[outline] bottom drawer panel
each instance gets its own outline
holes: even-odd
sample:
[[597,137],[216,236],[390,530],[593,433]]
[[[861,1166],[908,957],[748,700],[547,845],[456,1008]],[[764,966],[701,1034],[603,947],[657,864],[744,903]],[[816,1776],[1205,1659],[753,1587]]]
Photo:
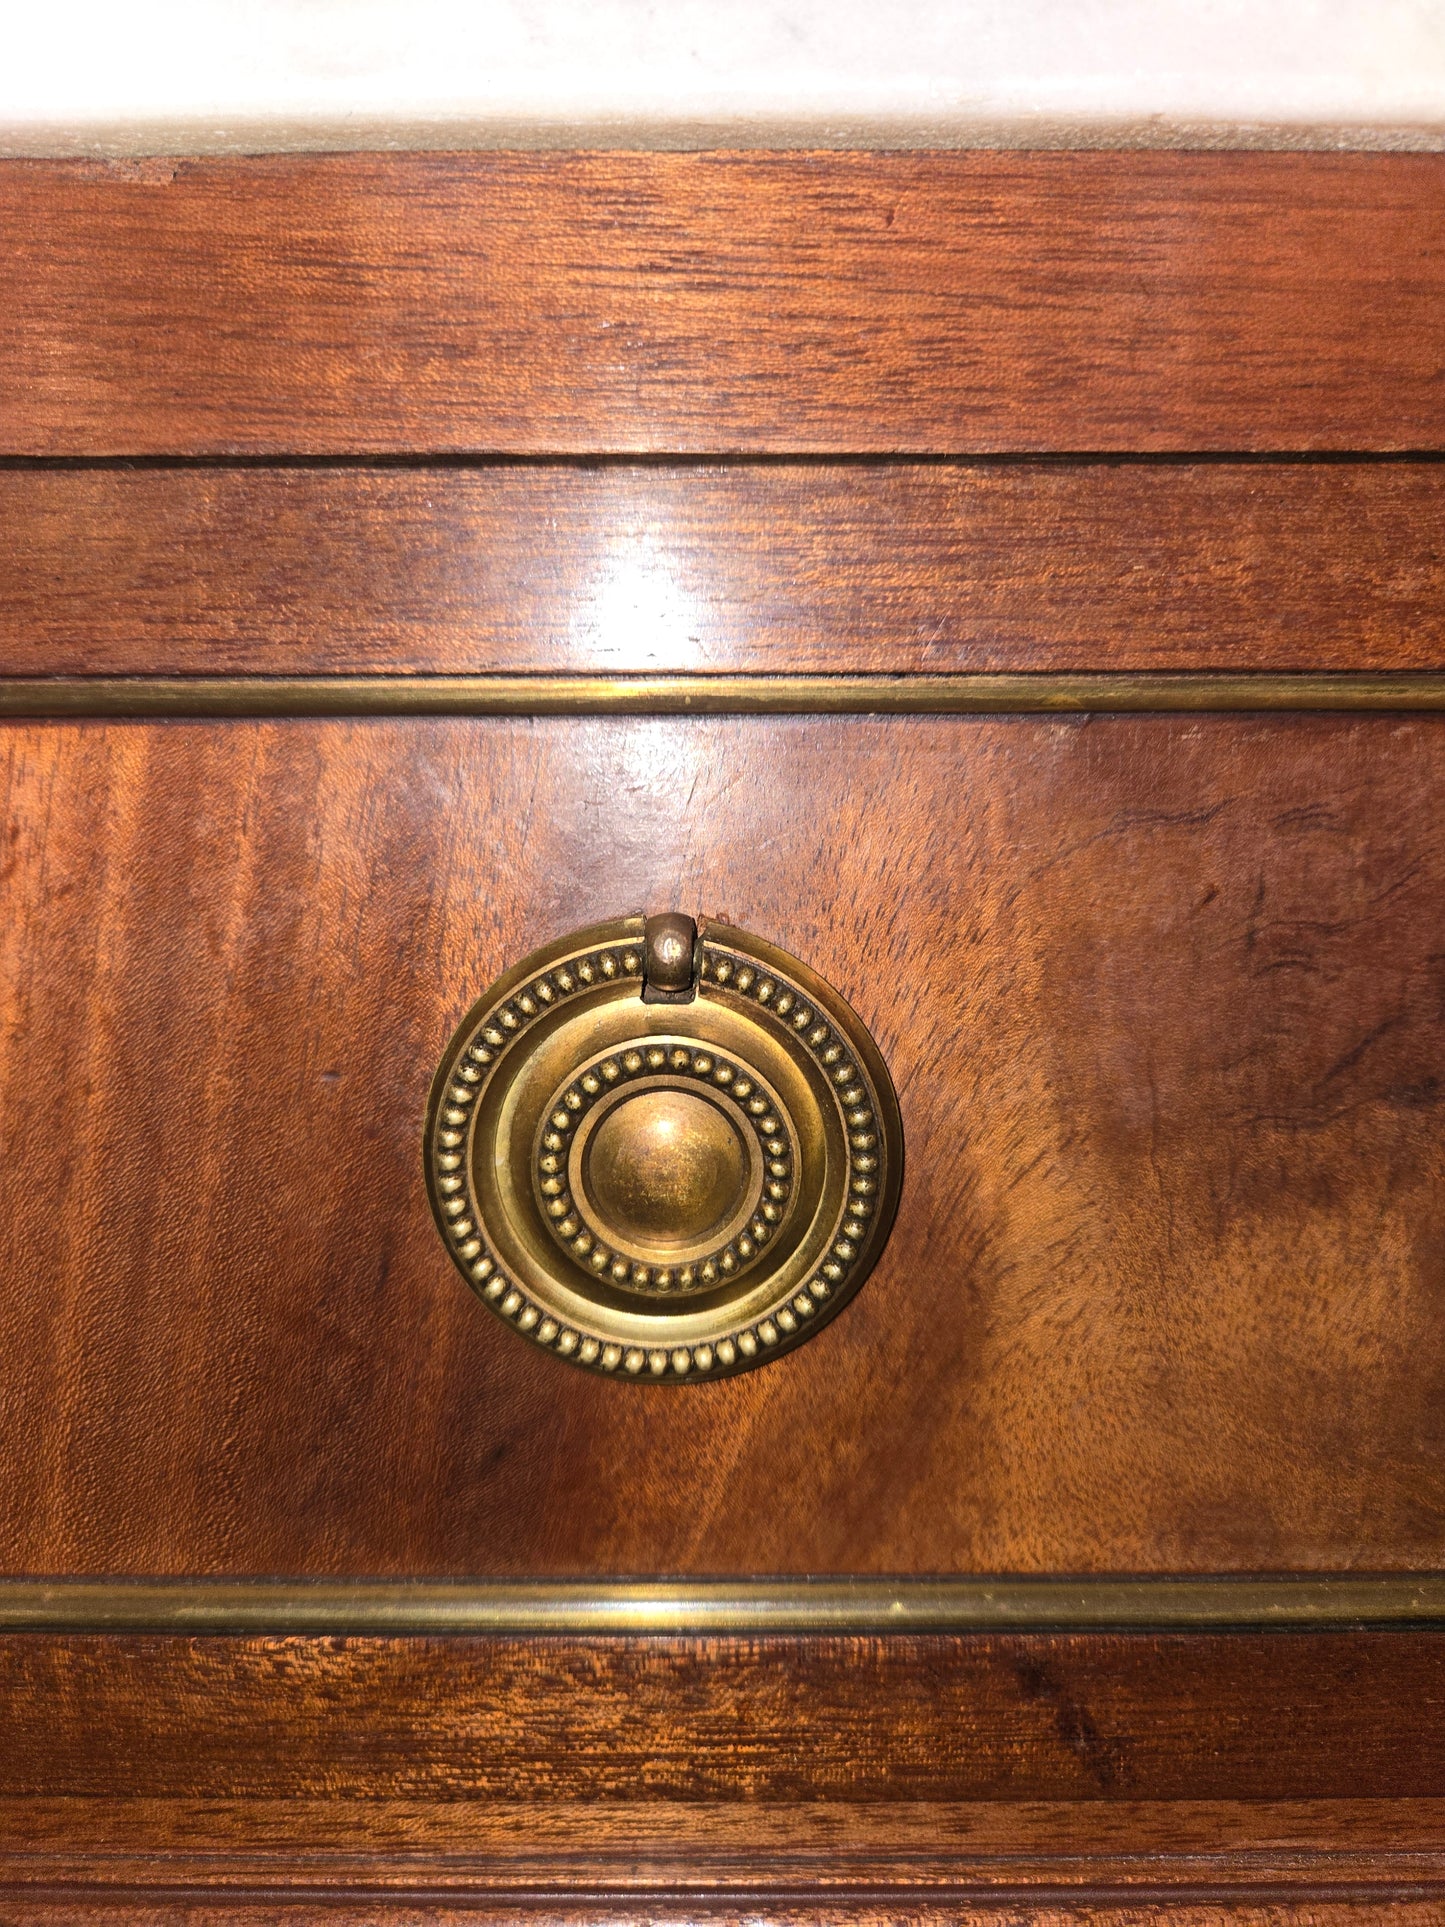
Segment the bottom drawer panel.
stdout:
[[[1445,720],[1300,716],[323,722],[3,726],[6,795],[0,1056],[0,1348],[0,1563],[11,1572],[555,1573],[1130,1571],[1434,1566],[1445,1548],[1445,1152]],[[747,926],[815,965],[852,1001],[881,1044],[900,1094],[908,1158],[894,1237],[854,1304],[800,1351],[740,1379],[667,1388],[597,1381],[523,1345],[469,1296],[431,1227],[419,1150],[428,1083],[452,1026],[502,968],[573,926],[642,908],[704,911]]]
[[0,1639],[0,1683],[10,1743],[0,1760],[0,1913],[7,1922],[157,1922],[274,1927],[279,1921],[667,1923],[990,1923],[992,1927],[1309,1927],[1440,1922],[1445,1904],[1445,1731],[1440,1715],[1441,1634],[1336,1634],[693,1641]]

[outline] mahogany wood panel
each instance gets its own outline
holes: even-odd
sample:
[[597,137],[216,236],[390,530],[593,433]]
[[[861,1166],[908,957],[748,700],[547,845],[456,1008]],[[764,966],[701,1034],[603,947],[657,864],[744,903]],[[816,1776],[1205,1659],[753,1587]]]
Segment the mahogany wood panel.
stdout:
[[[159,1639],[10,1636],[0,1644],[0,1693],[7,1712],[0,1794],[10,1799],[259,1802],[493,1800],[524,1804],[748,1802],[766,1816],[751,1843],[732,1839],[742,1878],[788,1839],[782,1806],[884,1804],[884,1824],[859,1837],[875,1861],[901,1804],[974,1801],[1130,1803],[1112,1827],[1075,1813],[1071,1837],[1127,1862],[1131,1819],[1143,1847],[1140,1803],[1271,1801],[1407,1802],[1360,1825],[1356,1850],[1439,1851],[1445,1778],[1445,1636],[1435,1632],[714,1640]],[[1057,1860],[1071,1829],[1058,1815],[1014,1813],[974,1834],[973,1863],[1010,1845],[1015,1862]],[[1235,1814],[1233,1844],[1281,1855],[1293,1826],[1296,1847],[1351,1844],[1350,1817],[1260,1815],[1252,1837]],[[370,1832],[372,1843],[438,1848],[384,1809],[371,1821],[350,1807],[322,1827],[316,1846]],[[897,1859],[970,1857],[968,1824],[939,1825],[930,1844],[922,1815],[893,1839]],[[1156,1844],[1200,1850],[1209,1824],[1155,1813]],[[253,1849],[282,1821],[262,1804],[247,1822],[214,1814],[201,1835],[250,1830]],[[556,1815],[551,1838],[513,1840],[513,1869],[556,1851]]]
[[[7,726],[0,1054],[0,1351],[0,1560],[10,1572],[496,1573],[1393,1569],[1439,1565],[1445,1545],[1445,1364],[1438,1341],[1445,1248],[1445,720],[1282,718],[628,720]],[[666,1390],[589,1378],[524,1344],[475,1301],[446,1261],[424,1198],[418,1137],[430,1074],[459,1014],[504,965],[568,928],[639,907],[700,909],[749,926],[823,969],[874,1029],[899,1085],[909,1156],[898,1226],[880,1267],[845,1314],[790,1358],[736,1380]]]
[[0,1685],[10,1745],[0,1760],[0,1906],[6,1919],[53,1919],[68,1901],[81,1919],[182,1918],[469,1918],[822,1920],[1426,1920],[1445,1903],[1445,1636],[1422,1634],[822,1640],[207,1640],[13,1637],[0,1644]]
[[0,1903],[7,1919],[127,1919],[164,1896],[168,1919],[277,1919],[278,1904],[303,1918],[348,1919],[481,1919],[867,1921],[1254,1920],[1437,1920],[1444,1900],[1439,1800],[1088,1802],[529,1801],[350,1799],[329,1795],[281,1799],[0,1798]]
[[1205,450],[1441,448],[1445,441],[1445,159],[1437,155],[1108,153],[303,155],[120,163],[6,162],[0,172],[0,246],[11,268],[0,318],[0,453],[51,455],[380,452]]
[[0,674],[583,670],[861,671],[1439,668],[1445,661],[1445,464],[1381,462],[859,464],[0,470]]
[[[1020,1889],[1262,1887],[1293,1893],[1370,1884],[1437,1885],[1445,1874],[1445,1802],[1432,1797],[1275,1799],[1000,1799],[678,1798],[637,1786],[630,1797],[474,1797],[461,1783],[424,1797],[317,1793],[304,1766],[284,1795],[198,1798],[189,1794],[0,1795],[0,1881],[87,1883],[112,1889],[165,1877],[172,1883],[319,1890],[362,1879],[375,1891],[528,1892],[543,1888],[745,1894],[760,1887],[823,1885],[835,1896],[873,1889]],[[148,1676],[133,1654],[115,1671],[129,1705]],[[752,1743],[754,1724],[746,1696],[729,1706],[742,1742]],[[813,1708],[781,1743],[792,1756],[807,1746]],[[154,1701],[137,1743],[145,1751],[167,1718]],[[395,1718],[393,1670],[379,1666],[388,1723]],[[162,1650],[153,1675],[156,1686],[174,1684],[176,1665]],[[279,1738],[295,1725],[290,1696],[276,1707]],[[696,1675],[691,1654],[672,1674],[680,1693]],[[717,1690],[736,1692],[738,1668],[723,1666]],[[542,1727],[542,1749],[554,1744],[552,1719]],[[353,1730],[340,1747],[349,1760],[358,1742]],[[588,1654],[610,1678],[606,1655]],[[350,1692],[338,1710],[351,1719]],[[452,1655],[429,1656],[444,1670]],[[572,1686],[563,1661],[561,1692]],[[368,1663],[352,1654],[353,1675]],[[831,1703],[816,1714],[827,1725]]]

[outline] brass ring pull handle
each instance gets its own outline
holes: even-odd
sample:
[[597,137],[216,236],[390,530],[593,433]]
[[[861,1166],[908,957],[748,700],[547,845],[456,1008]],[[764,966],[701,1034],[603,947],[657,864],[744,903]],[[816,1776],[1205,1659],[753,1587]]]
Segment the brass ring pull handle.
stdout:
[[466,1017],[448,1047],[431,1093],[425,1155],[432,1205],[447,1248],[473,1288],[506,1323],[563,1359],[606,1375],[675,1382],[737,1373],[796,1347],[843,1306],[875,1263],[891,1228],[901,1176],[902,1136],[896,1100],[882,1057],[855,1013],[806,965],[746,932],[672,915],[624,919],[576,932],[527,958],[504,975]]

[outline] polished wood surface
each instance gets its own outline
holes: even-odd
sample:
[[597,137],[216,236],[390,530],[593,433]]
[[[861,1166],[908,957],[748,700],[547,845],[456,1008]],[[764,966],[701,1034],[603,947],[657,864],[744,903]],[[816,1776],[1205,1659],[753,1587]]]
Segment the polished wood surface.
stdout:
[[1412,460],[1374,462],[617,465],[0,469],[0,674],[249,674],[560,671],[938,672],[942,671],[1407,670],[1445,667],[1445,466]]
[[29,455],[655,451],[910,452],[1109,450],[1439,449],[1444,441],[1445,158],[1411,154],[1095,153],[305,155],[133,162],[9,162],[0,167],[0,243],[11,269],[0,319],[0,454]]
[[1445,1724],[1445,1638],[1438,1634],[1309,1636],[698,1641],[406,1641],[14,1639],[0,1644],[0,1684],[11,1743],[0,1762],[0,1905],[136,1905],[140,1897],[337,1907],[345,1920],[373,1920],[380,1905],[560,1910],[569,1918],[694,1918],[729,1904],[749,1919],[792,1919],[808,1894],[834,1919],[992,1918],[1055,1922],[1086,1906],[1090,1917],[1321,1922],[1352,1905],[1435,1907],[1445,1906]]
[[[3,1107],[4,1301],[0,1555],[9,1571],[500,1573],[1394,1569],[1439,1565],[1445,1532],[1438,1276],[1445,1228],[1439,1123],[1445,1031],[1445,725],[1434,718],[1137,718],[8,725]],[[455,1278],[428,1219],[418,1147],[428,1079],[457,1017],[503,966],[567,928],[625,910],[677,905],[734,918],[824,969],[878,1037],[899,1088],[909,1155],[898,1227],[877,1271],[842,1317],[792,1357],[739,1380],[670,1391],[593,1380],[519,1342]]]
[[[0,1572],[568,1575],[1439,1572],[1444,1554],[1445,718],[1172,716],[0,723]],[[0,164],[0,676],[678,671],[1406,671],[1441,669],[1445,156],[1133,154],[457,155]],[[1445,1634],[1421,1631],[642,1639],[58,1636],[0,1638],[0,1921],[45,1923],[776,1922],[1062,1927],[1418,1927],[1445,1919]],[[899,1231],[854,1305],[798,1354],[739,1381],[670,1392],[591,1381],[519,1343],[454,1277],[427,1216],[418,1143],[428,1077],[461,1010],[508,961],[588,918],[672,907],[730,915],[813,961],[857,1003],[900,1081],[909,1153]]]
[[[586,1894],[687,1891],[705,1904],[708,1889],[745,1897],[763,1887],[817,1884],[821,1868],[835,1903],[881,1887],[915,1899],[927,1891],[1083,1890],[1184,1888],[1267,1889],[1317,1902],[1320,1887],[1440,1886],[1445,1870],[1445,1803],[1437,1797],[1288,1800],[1010,1799],[839,1799],[831,1791],[792,1800],[476,1797],[462,1784],[399,1797],[317,1792],[302,1772],[286,1793],[237,1797],[21,1795],[0,1796],[0,1890],[65,1881],[113,1890],[151,1882],[313,1890],[365,1880],[375,1894],[405,1896],[408,1888],[517,1896],[549,1886]],[[156,1666],[155,1685],[174,1677],[174,1667]]]
[[[0,1763],[0,1800],[104,1797],[123,1785],[130,1800],[494,1799],[573,1806],[600,1801],[874,1804],[947,1802],[1410,1801],[1392,1838],[1444,1852],[1445,1720],[1417,1718],[1445,1704],[1445,1633],[1307,1634],[719,1640],[204,1640],[14,1636],[0,1643],[8,1744]],[[1372,1846],[1392,1837],[1383,1815]]]

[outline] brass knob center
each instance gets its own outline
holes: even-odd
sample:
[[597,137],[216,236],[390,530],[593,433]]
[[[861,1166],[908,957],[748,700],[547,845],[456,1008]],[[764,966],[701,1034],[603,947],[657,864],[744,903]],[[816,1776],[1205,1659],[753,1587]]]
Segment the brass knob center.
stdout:
[[582,1164],[580,1188],[606,1235],[653,1263],[666,1263],[687,1250],[716,1242],[731,1221],[747,1209],[750,1171],[749,1151],[732,1120],[707,1097],[675,1089],[652,1089],[626,1098],[608,1111],[590,1137]]

